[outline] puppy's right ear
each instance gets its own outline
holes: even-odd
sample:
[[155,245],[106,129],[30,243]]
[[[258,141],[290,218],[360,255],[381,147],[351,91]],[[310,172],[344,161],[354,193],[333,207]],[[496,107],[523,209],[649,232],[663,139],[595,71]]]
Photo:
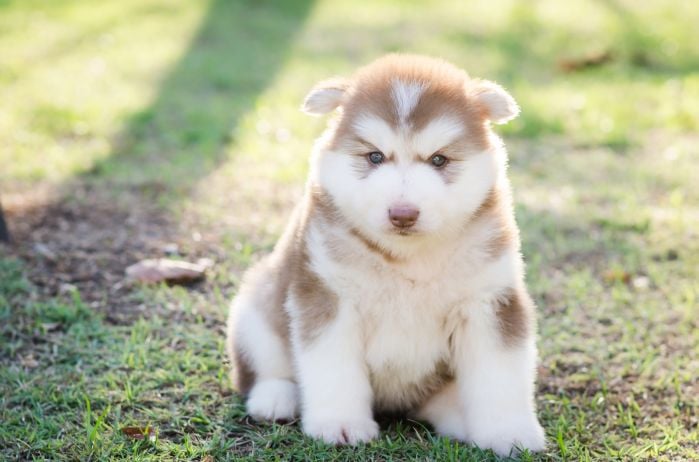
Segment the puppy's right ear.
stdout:
[[349,82],[343,79],[337,78],[333,79],[327,80],[318,83],[307,95],[301,107],[302,111],[308,114],[315,115],[323,115],[328,113],[340,106],[349,86]]

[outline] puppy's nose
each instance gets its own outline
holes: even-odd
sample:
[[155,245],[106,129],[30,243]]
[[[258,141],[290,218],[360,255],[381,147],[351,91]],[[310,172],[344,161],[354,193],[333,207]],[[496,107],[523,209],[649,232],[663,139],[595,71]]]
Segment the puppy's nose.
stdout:
[[395,205],[397,206],[390,207],[388,212],[391,223],[398,228],[408,228],[413,226],[417,221],[419,214],[419,210],[415,207],[411,205]]

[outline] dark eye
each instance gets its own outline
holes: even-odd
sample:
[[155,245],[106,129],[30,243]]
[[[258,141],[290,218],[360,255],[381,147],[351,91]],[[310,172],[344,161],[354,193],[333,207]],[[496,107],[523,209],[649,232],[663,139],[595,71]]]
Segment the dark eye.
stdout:
[[368,154],[367,155],[368,160],[373,164],[376,165],[382,164],[385,159],[385,157],[383,153],[376,151]]
[[432,165],[437,168],[440,168],[446,165],[448,161],[448,159],[444,156],[440,154],[434,154],[429,160]]

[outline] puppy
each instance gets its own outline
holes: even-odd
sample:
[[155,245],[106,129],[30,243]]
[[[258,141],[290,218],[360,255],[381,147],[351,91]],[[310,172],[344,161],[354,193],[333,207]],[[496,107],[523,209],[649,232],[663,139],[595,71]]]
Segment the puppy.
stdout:
[[352,78],[320,82],[306,97],[302,110],[318,116],[337,110],[337,116],[314,146],[305,194],[273,252],[247,273],[230,310],[227,349],[233,364],[234,385],[247,397],[247,413],[259,420],[290,420],[300,415],[304,433],[332,444],[355,444],[376,438],[379,432],[373,411],[402,411],[429,422],[437,432],[505,454],[525,447],[536,452],[545,446],[544,433],[536,417],[533,396],[537,355],[535,343],[535,309],[523,282],[523,267],[506,170],[506,153],[501,140],[491,131],[491,123],[503,123],[517,116],[519,109],[512,97],[496,83],[475,79],[445,61],[412,55],[388,55],[359,70]]

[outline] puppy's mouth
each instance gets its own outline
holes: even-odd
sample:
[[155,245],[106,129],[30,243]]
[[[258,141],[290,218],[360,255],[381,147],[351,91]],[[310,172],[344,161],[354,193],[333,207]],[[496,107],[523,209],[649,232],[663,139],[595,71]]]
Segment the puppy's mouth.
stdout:
[[401,236],[414,236],[420,234],[420,230],[410,227],[412,228],[405,228],[393,227],[388,230],[389,234]]

